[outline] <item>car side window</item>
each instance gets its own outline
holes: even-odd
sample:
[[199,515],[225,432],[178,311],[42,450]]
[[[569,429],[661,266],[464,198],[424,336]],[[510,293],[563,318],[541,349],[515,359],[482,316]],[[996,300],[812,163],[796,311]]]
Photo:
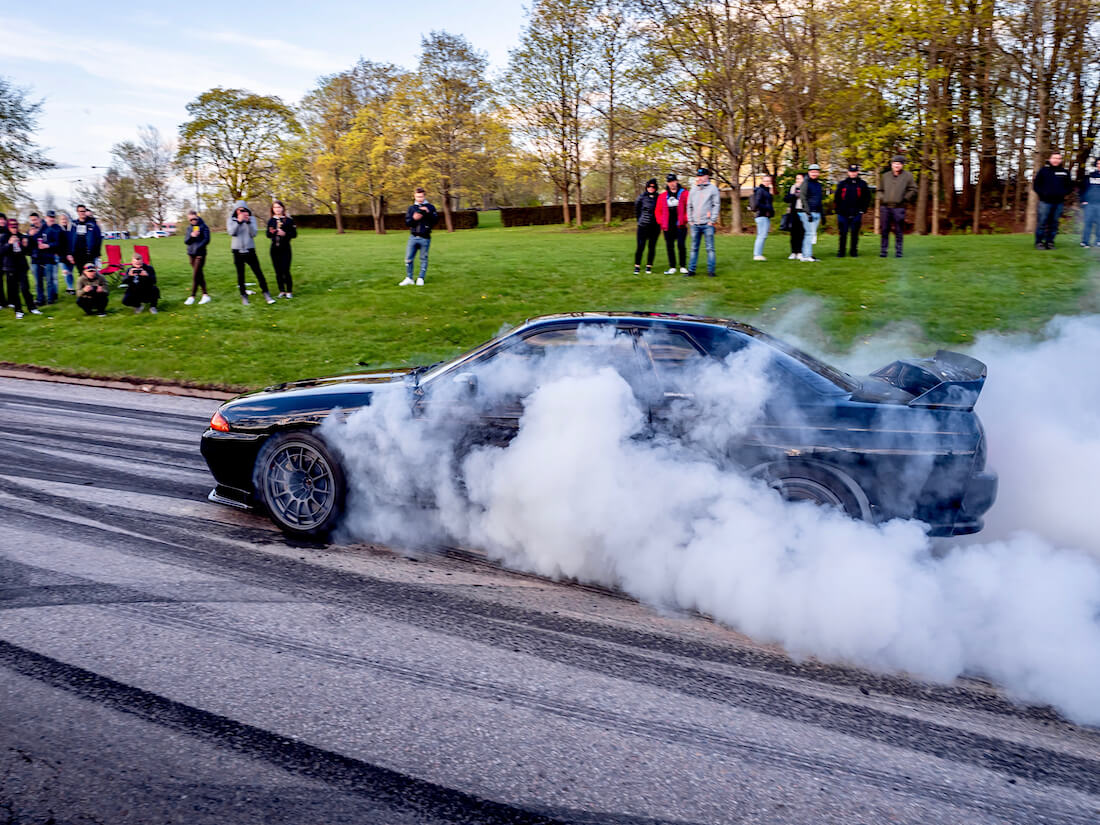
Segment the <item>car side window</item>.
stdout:
[[640,337],[653,363],[661,391],[668,393],[677,393],[685,391],[685,382],[690,382],[689,374],[702,365],[706,357],[687,336],[677,330],[643,330]]

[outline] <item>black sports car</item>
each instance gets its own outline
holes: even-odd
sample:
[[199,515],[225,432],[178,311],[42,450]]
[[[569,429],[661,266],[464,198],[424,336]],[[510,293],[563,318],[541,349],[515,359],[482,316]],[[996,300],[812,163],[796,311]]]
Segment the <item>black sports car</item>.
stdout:
[[202,452],[216,481],[210,500],[239,507],[261,507],[287,534],[311,539],[326,536],[339,521],[348,485],[337,454],[315,430],[336,410],[345,415],[369,404],[377,392],[404,393],[413,415],[423,415],[435,404],[454,404],[459,397],[468,412],[466,444],[506,444],[517,431],[524,407],[522,394],[489,394],[482,376],[506,361],[535,364],[548,354],[579,346],[597,349],[597,363],[614,365],[632,387],[656,437],[676,440],[685,420],[703,413],[692,406],[706,372],[697,367],[749,351],[763,354],[771,394],[757,416],[732,443],[723,445],[721,458],[764,480],[787,498],[840,508],[854,518],[878,522],[900,517],[926,521],[932,535],[948,536],[977,532],[996,495],[996,476],[985,471],[986,447],[983,429],[973,408],[986,376],[985,364],[967,356],[941,350],[931,359],[897,361],[865,377],[852,377],[746,324],[671,313],[575,313],[538,317],[450,361],[409,370],[363,373],[281,384],[241,396],[221,406],[202,438]]

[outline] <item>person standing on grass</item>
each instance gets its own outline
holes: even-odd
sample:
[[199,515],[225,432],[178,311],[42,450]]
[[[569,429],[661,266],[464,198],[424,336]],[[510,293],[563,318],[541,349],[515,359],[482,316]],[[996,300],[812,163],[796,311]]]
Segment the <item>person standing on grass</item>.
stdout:
[[652,266],[655,256],[657,239],[660,233],[660,227],[656,219],[656,211],[658,199],[657,191],[658,185],[656,178],[651,178],[646,183],[644,191],[636,198],[635,207],[637,225],[636,230],[636,247],[633,274],[640,275],[640,267],[643,250],[648,246],[646,261],[646,274],[652,274]]
[[655,216],[658,224],[663,232],[669,264],[669,268],[664,274],[675,274],[677,270],[677,250],[680,273],[687,273],[686,241],[687,231],[687,192],[681,187],[676,175],[670,172],[666,177],[666,189],[658,195]]
[[7,218],[4,213],[0,213],[0,307],[7,308],[12,308],[13,304],[9,303],[6,297],[6,273],[3,266],[4,258],[4,251],[8,238],[8,232],[7,228],[8,224]]
[[20,231],[17,219],[10,217],[7,221],[6,234],[0,254],[0,267],[3,271],[6,282],[8,302],[15,309],[15,319],[24,318],[23,307],[19,299],[21,294],[29,312],[36,315],[42,314],[33,301],[29,287],[28,274],[30,267],[28,262],[31,246],[28,236]]
[[211,297],[208,292],[204,272],[204,267],[210,240],[210,230],[201,217],[194,209],[187,212],[190,229],[185,236],[185,244],[192,270],[192,287],[189,297],[183,302],[186,306],[194,305],[198,290],[202,289],[202,295],[198,302],[200,305],[210,303]]
[[51,228],[44,223],[38,213],[34,212],[29,216],[30,226],[28,237],[30,248],[30,261],[36,287],[36,301],[38,305],[53,304],[58,300],[57,259],[59,251],[59,231],[56,226]]
[[813,253],[813,247],[817,241],[817,237],[822,221],[824,197],[824,186],[820,179],[820,167],[817,163],[809,165],[807,174],[800,187],[800,198],[804,209],[798,214],[803,223],[803,229],[804,235],[800,260],[804,262],[818,262]]
[[69,214],[63,210],[56,214],[57,225],[61,232],[61,241],[62,251],[58,257],[59,266],[64,274],[66,285],[66,294],[75,296],[75,290],[73,270],[73,265],[69,259],[70,251],[69,245],[72,226]]
[[257,279],[258,285],[267,303],[272,305],[276,300],[271,296],[256,255],[254,239],[258,231],[257,221],[243,200],[234,205],[233,211],[227,219],[227,231],[231,239],[231,249],[236,270],[242,305],[246,306],[250,305],[245,284],[245,264],[249,266]]
[[860,176],[860,169],[858,165],[849,165],[846,178],[838,182],[833,196],[839,236],[837,257],[857,257],[862,218],[870,204],[871,195],[869,186]]
[[1064,206],[1065,197],[1073,190],[1073,183],[1069,173],[1063,165],[1063,155],[1056,151],[1051,153],[1048,163],[1039,170],[1033,181],[1033,189],[1039,198],[1035,238],[1035,249],[1053,249],[1060,219]]
[[1095,239],[1091,244],[1096,247],[1100,247],[1100,156],[1094,160],[1094,167],[1082,181],[1080,188],[1080,199],[1083,210],[1083,232],[1080,245],[1086,247],[1090,246],[1090,236]]
[[271,242],[270,253],[281,298],[291,299],[293,289],[291,271],[292,250],[291,241],[298,235],[293,218],[288,215],[282,201],[274,200],[271,209],[272,214],[267,223],[267,235]]
[[[406,211],[405,221],[410,231],[405,257],[406,277],[398,284],[402,286],[411,285],[423,286],[427,270],[432,229],[438,221],[437,209],[428,201],[424,187],[417,187],[414,192],[414,201]],[[414,282],[413,277],[413,264],[418,253],[420,257],[419,272]]]
[[755,187],[750,200],[750,207],[755,214],[756,234],[753,251],[753,261],[765,261],[766,259],[763,253],[764,244],[770,229],[770,221],[774,214],[774,200],[772,175],[763,175],[759,184]]
[[100,317],[105,317],[109,294],[109,287],[103,275],[98,272],[94,263],[90,262],[85,264],[76,285],[77,305],[88,315],[96,315]]
[[157,305],[160,297],[160,291],[156,281],[156,274],[152,265],[145,263],[143,257],[139,254],[135,253],[123,279],[126,290],[122,300],[123,305],[134,307],[134,313],[139,315],[148,304],[150,313],[155,315],[158,311]]
[[93,215],[84,205],[77,205],[77,220],[70,228],[67,261],[78,271],[83,271],[85,263],[96,262],[101,255],[102,233]]
[[803,208],[801,197],[802,185],[806,177],[802,172],[796,173],[794,181],[784,196],[784,201],[789,204],[788,210],[790,231],[790,249],[789,260],[800,260],[804,234],[804,225],[799,215]]
[[701,242],[705,242],[707,258],[707,273],[709,277],[716,277],[715,228],[720,216],[720,195],[715,185],[710,182],[710,170],[701,166],[696,173],[696,183],[688,197],[687,218],[692,232],[692,248],[686,276],[695,276]]
[[917,186],[913,176],[909,171],[904,169],[904,156],[897,155],[892,158],[889,171],[881,176],[880,183],[882,202],[880,213],[880,257],[888,257],[889,236],[892,229],[895,236],[895,257],[899,258],[903,257],[903,241],[906,216],[906,204],[913,202],[917,195]]

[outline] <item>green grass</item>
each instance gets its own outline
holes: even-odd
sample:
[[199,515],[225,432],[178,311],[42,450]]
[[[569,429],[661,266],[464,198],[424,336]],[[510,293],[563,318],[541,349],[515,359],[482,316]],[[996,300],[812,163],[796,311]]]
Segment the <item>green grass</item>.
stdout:
[[[184,306],[191,275],[180,237],[148,241],[163,293],[160,315],[133,315],[115,290],[107,318],[85,317],[67,295],[44,315],[15,321],[10,310],[0,313],[0,361],[39,365],[87,374],[167,379],[233,387],[253,387],[276,381],[355,369],[359,360],[378,367],[431,362],[461,351],[532,315],[586,309],[679,311],[744,319],[768,329],[797,296],[815,296],[821,304],[816,319],[830,348],[838,351],[890,324],[903,321],[919,326],[929,344],[964,344],[981,330],[1034,331],[1054,315],[1096,310],[1095,274],[1100,261],[1065,234],[1057,251],[1035,252],[1027,235],[907,237],[905,258],[878,259],[876,238],[865,236],[860,259],[835,259],[835,235],[823,236],[817,247],[822,263],[806,264],[786,260],[788,235],[774,232],[766,245],[767,262],[751,262],[752,236],[718,236],[718,279],[658,275],[637,277],[632,274],[633,229],[570,231],[560,227],[502,228],[498,225],[434,236],[427,288],[400,287],[406,234],[351,233],[341,236],[326,230],[304,230],[294,246],[295,300],[241,306],[226,235],[215,235],[206,275],[214,301],[206,306]],[[259,257],[273,290],[276,286],[264,242]],[[666,266],[662,240],[655,266],[662,273]],[[120,242],[127,261],[134,242]]]

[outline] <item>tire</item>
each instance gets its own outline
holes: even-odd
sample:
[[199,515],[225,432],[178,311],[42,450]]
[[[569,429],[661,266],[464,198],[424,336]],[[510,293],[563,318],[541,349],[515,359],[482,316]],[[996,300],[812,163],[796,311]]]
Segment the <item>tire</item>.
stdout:
[[856,483],[846,476],[842,477],[837,471],[810,464],[787,463],[768,467],[759,474],[771,488],[777,491],[788,501],[807,501],[823,507],[832,507],[840,510],[853,519],[871,521],[871,512],[866,496]]
[[307,540],[322,540],[328,537],[342,516],[346,497],[347,485],[342,467],[321,439],[305,431],[290,431],[276,434],[268,439],[258,454],[253,473],[253,485],[256,495],[276,525],[289,536]]

